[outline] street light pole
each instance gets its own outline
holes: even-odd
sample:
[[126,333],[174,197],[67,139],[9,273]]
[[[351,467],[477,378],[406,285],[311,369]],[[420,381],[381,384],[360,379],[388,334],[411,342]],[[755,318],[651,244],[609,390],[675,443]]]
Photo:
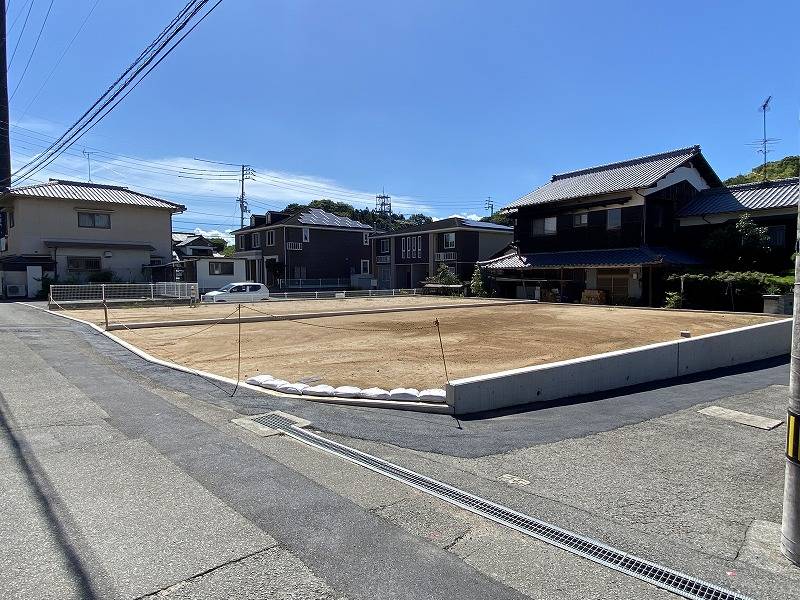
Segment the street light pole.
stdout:
[[[795,274],[790,374],[789,404],[788,406],[785,482],[781,543],[781,550],[786,557],[796,565],[800,565],[800,253],[795,254]],[[798,230],[800,233],[800,210],[798,216]]]

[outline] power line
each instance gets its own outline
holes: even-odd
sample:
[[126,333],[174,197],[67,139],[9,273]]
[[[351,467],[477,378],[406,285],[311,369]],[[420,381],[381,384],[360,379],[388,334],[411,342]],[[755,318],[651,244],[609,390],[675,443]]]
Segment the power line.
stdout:
[[79,139],[106,116],[156,67],[223,1],[218,0],[191,28],[172,45],[168,47],[178,35],[200,12],[209,0],[190,0],[168,27],[156,38],[90,108],[38,159],[26,165],[15,172],[16,181],[29,177],[45,167],[58,157],[64,149]]
[[40,95],[52,77],[77,38],[80,34],[99,3],[100,0],[95,0],[87,14],[80,25],[78,29],[62,52],[42,84],[34,95],[29,101],[16,121],[18,122],[22,120],[32,105]]
[[37,48],[51,11],[54,1],[55,0],[50,0],[48,8],[37,36],[33,47],[30,53],[22,73],[9,99],[9,101],[13,98],[20,86],[26,74],[31,62]]
[[[8,63],[7,70],[11,69],[18,48],[22,38],[34,4],[34,0],[30,0],[29,8],[24,21],[19,35],[11,56]],[[12,25],[12,29],[16,22],[16,18]],[[20,12],[17,18],[19,18]]]

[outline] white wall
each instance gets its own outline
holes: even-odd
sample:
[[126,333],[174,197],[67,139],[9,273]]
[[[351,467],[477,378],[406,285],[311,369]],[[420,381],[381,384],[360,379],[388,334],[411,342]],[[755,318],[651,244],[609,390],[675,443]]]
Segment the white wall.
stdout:
[[[80,273],[68,272],[67,257],[96,257],[101,259],[101,271],[112,271],[116,277],[126,282],[142,282],[146,280],[141,267],[150,263],[151,251],[145,250],[106,248],[73,248],[65,247],[56,249],[55,257],[59,279],[62,282],[72,277],[76,277],[84,281],[90,273],[86,272]],[[104,257],[105,252],[111,252],[111,257]]]
[[[245,260],[234,258],[210,258],[198,259],[196,263],[197,273],[197,281],[198,287],[201,292],[217,289],[225,285],[246,280],[245,269]],[[234,265],[234,271],[233,275],[209,275],[209,262],[232,262]]]
[[686,181],[692,185],[698,191],[706,189],[710,187],[703,177],[695,167],[690,165],[688,166],[679,167],[660,180],[653,188],[649,188],[645,193],[648,195],[670,186],[681,181]]
[[446,387],[448,404],[452,406],[455,414],[465,414],[513,406],[549,401],[622,388],[638,384],[663,380],[788,354],[791,347],[791,318],[723,332],[563,361],[452,381]]

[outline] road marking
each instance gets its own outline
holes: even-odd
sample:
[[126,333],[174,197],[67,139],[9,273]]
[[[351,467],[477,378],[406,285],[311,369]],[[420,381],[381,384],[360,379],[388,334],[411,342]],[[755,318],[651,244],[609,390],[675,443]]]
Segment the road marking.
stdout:
[[703,414],[714,417],[765,430],[770,430],[782,424],[783,420],[769,418],[742,412],[717,406],[710,406],[698,411]]

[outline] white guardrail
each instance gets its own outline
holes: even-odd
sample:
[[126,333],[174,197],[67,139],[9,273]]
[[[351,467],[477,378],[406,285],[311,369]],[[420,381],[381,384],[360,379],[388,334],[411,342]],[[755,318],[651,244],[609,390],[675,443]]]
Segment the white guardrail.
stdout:
[[417,288],[410,288],[408,289],[390,289],[372,290],[326,291],[290,292],[279,292],[270,290],[270,300],[314,299],[333,299],[356,298],[381,297],[404,296],[415,296],[422,295],[422,290]]
[[166,299],[191,300],[198,300],[198,287],[196,283],[157,282],[159,283],[144,283],[124,284],[106,283],[75,285],[50,285],[49,297],[50,303],[94,302],[117,301],[129,300],[134,301],[153,301]]

